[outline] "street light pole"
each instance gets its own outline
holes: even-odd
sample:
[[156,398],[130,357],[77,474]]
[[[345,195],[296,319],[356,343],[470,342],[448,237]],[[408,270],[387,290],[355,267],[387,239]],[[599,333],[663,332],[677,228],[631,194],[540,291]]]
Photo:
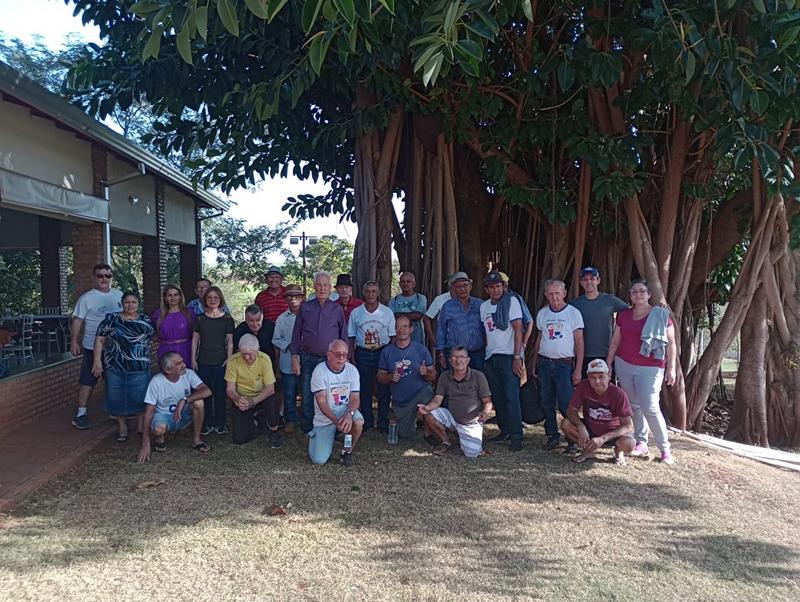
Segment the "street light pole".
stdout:
[[302,258],[303,280],[303,292],[305,298],[307,295],[307,289],[306,266],[306,235],[303,230],[301,237],[302,243]]

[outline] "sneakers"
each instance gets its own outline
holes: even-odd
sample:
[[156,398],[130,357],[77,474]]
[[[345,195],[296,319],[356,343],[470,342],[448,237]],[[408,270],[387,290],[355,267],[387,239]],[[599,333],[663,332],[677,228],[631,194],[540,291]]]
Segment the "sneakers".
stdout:
[[501,432],[497,435],[493,437],[488,440],[489,443],[502,443],[510,441],[510,434],[505,434]]
[[549,437],[547,441],[541,446],[544,451],[550,451],[556,449],[560,444],[560,437]]
[[577,444],[573,442],[568,442],[564,453],[568,455],[574,455],[578,450]]
[[229,433],[228,428],[224,425],[220,427],[215,427],[215,433],[219,435],[223,435]]
[[511,440],[510,445],[510,451],[513,452],[518,452],[522,450],[523,446],[523,441],[520,439],[516,440]]
[[661,452],[661,462],[666,465],[670,466],[674,465],[675,461],[671,454],[669,450],[666,450]]
[[348,468],[352,466],[352,452],[348,452],[342,451],[341,456],[341,462],[344,466]]
[[271,430],[269,435],[270,445],[271,448],[279,448],[282,442],[280,434],[277,430],[273,431]]
[[202,435],[206,436],[215,432],[214,428],[210,426],[203,426],[203,428],[201,432]]
[[83,414],[83,415],[75,417],[71,423],[76,429],[83,430],[91,428],[92,426],[87,414]]
[[641,457],[648,456],[649,452],[648,448],[646,444],[641,442],[637,442],[634,448],[630,453],[630,456],[635,457]]

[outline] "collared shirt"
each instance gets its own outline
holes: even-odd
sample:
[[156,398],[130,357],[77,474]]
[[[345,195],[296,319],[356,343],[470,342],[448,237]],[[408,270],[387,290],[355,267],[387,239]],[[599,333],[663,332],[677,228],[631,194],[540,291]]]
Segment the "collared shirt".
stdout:
[[454,298],[447,301],[442,307],[438,321],[436,350],[449,349],[459,345],[464,346],[469,352],[484,348],[484,329],[481,319],[480,308],[482,301],[474,297],[470,297],[468,310],[465,310],[460,300]]
[[[196,318],[205,312],[204,306],[199,298],[194,298],[187,304],[187,308]],[[222,308],[223,313],[230,314],[230,308],[225,304]]]
[[476,420],[483,408],[482,398],[492,397],[485,375],[481,372],[468,367],[466,376],[461,380],[456,380],[452,370],[442,372],[437,384],[436,394],[448,398],[448,408],[458,424],[468,424]]
[[345,318],[346,325],[349,321],[351,313],[356,308],[360,306],[364,303],[361,299],[352,296],[346,305],[343,302],[341,297],[338,297],[336,300],[340,305],[343,309]]
[[303,352],[319,356],[326,356],[329,344],[336,339],[347,340],[347,333],[346,322],[342,308],[338,302],[327,300],[321,305],[317,299],[303,302],[298,311],[292,334],[292,340],[289,348],[292,354],[296,355]]
[[239,353],[233,354],[226,365],[225,382],[235,383],[237,394],[251,398],[259,393],[267,386],[276,382],[270,358],[265,354],[259,351],[253,364],[248,364]]
[[296,315],[288,309],[280,315],[276,319],[274,334],[272,340],[273,346],[280,351],[280,356],[279,367],[281,372],[285,374],[292,374],[291,357],[291,353],[289,347],[291,342]]
[[256,297],[254,303],[260,307],[263,313],[264,318],[274,323],[279,315],[288,309],[288,305],[284,295],[286,289],[285,286],[281,286],[277,295],[275,295],[268,289],[261,291]]

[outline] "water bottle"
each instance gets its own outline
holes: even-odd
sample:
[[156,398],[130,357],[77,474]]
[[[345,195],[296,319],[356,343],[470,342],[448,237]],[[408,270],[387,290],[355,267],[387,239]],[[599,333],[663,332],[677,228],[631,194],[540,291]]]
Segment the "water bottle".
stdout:
[[391,420],[389,424],[388,437],[388,441],[389,445],[397,445],[398,441],[399,426],[396,420]]
[[348,433],[344,435],[344,452],[348,453],[352,451],[352,435]]

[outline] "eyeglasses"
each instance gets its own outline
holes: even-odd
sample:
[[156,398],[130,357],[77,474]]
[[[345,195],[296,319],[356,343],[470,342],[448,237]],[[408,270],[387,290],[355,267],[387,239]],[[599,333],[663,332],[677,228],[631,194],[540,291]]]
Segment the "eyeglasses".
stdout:
[[469,359],[469,357],[467,356],[458,356],[452,355],[451,357],[451,361],[465,361]]
[[112,274],[108,273],[109,274],[103,273],[99,273],[95,275],[96,278],[101,279],[108,279],[112,278]]
[[348,352],[328,352],[332,355],[337,358],[347,358],[348,356]]

